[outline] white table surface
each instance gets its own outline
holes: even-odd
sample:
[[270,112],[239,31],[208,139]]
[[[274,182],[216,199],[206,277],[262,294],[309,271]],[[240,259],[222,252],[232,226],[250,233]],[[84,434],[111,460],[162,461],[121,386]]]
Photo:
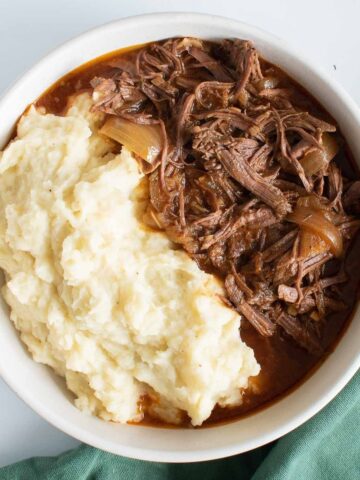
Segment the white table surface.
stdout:
[[[46,53],[66,40],[92,27],[121,17],[159,11],[193,11],[223,15],[259,26],[283,38],[310,59],[318,64],[341,83],[360,105],[360,31],[359,27],[360,11],[360,0],[354,0],[184,0],[180,2],[172,0],[12,0],[0,0],[0,95],[20,75]],[[54,455],[76,446],[78,442],[54,428],[36,414],[15,395],[0,378],[0,466],[5,465],[35,455]]]

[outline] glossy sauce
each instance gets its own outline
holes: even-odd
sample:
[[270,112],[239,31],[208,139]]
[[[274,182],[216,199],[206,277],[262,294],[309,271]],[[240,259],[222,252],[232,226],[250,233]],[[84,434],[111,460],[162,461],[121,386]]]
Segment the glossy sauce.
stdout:
[[[261,337],[246,320],[242,321],[240,335],[247,345],[254,349],[256,358],[262,367],[259,375],[251,379],[251,387],[245,392],[242,405],[234,408],[224,408],[216,407],[211,416],[202,426],[210,426],[219,422],[229,421],[257,411],[282,397],[296,387],[312,373],[335,347],[351,318],[351,314],[359,297],[360,269],[360,237],[358,234],[350,248],[346,263],[346,267],[350,281],[340,287],[343,299],[348,306],[345,311],[334,313],[327,316],[324,334],[321,340],[326,353],[320,359],[310,354],[299,346],[283,333],[277,333],[272,337]],[[69,98],[73,94],[91,89],[90,82],[95,76],[108,77],[115,73],[117,62],[133,62],[140,45],[132,48],[112,52],[85,64],[66,75],[53,85],[37,100],[36,105],[44,108],[49,112],[61,115],[65,111]],[[262,60],[262,64],[265,68],[273,69],[286,85],[293,88],[298,92],[305,107],[311,112],[331,121],[336,124],[332,118],[310,94],[278,68]],[[350,179],[359,178],[359,172],[345,143],[336,159],[336,163],[340,166],[344,174]],[[168,426],[146,415],[143,423],[153,425]],[[189,421],[185,417],[183,426],[189,426]]]

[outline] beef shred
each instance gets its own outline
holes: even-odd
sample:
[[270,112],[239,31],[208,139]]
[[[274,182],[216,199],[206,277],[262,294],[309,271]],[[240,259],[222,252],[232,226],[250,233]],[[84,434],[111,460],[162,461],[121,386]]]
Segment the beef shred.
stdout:
[[[98,99],[93,109],[124,118],[135,123],[160,125],[163,138],[162,151],[155,166],[148,175],[150,196],[146,218],[151,218],[158,227],[164,230],[172,241],[182,246],[201,268],[223,278],[228,301],[261,335],[270,336],[280,330],[311,353],[318,354],[321,350],[321,333],[328,313],[348,307],[341,302],[338,285],[347,280],[345,266],[346,250],[359,225],[360,181],[353,182],[343,177],[336,155],[317,170],[306,168],[306,155],[322,155],[324,134],[333,136],[341,148],[341,137],[332,123],[308,96],[280,70],[261,59],[251,42],[237,39],[214,43],[192,38],[176,38],[148,45],[139,51],[134,66],[124,68],[120,66],[110,78],[95,77],[91,84]],[[304,198],[316,199],[324,214],[341,233],[344,243],[344,254],[337,260],[325,241],[293,222],[288,221],[288,216]]]

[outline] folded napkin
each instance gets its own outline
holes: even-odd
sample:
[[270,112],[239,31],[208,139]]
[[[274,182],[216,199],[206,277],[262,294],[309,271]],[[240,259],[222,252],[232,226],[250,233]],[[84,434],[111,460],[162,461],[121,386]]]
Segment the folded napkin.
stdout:
[[311,420],[291,433],[274,443],[244,454],[225,459],[193,464],[164,464],[134,460],[110,454],[85,445],[56,457],[43,457],[28,459],[0,469],[0,480],[168,480],[198,480],[202,478],[208,480],[350,480],[360,480],[360,371],[345,388],[330,404]]

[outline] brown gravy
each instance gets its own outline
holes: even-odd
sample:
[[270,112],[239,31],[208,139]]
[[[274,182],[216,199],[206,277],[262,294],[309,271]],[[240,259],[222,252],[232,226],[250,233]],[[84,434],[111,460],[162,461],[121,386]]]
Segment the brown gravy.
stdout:
[[[243,320],[240,333],[243,340],[255,351],[255,355],[262,368],[260,374],[251,380],[253,386],[245,393],[243,404],[235,408],[215,408],[210,418],[203,425],[210,426],[219,422],[229,421],[257,411],[282,397],[296,387],[312,373],[324,360],[328,354],[332,352],[350,320],[352,312],[359,296],[360,270],[360,258],[358,254],[360,247],[360,236],[358,235],[350,248],[346,264],[350,281],[341,287],[342,296],[348,307],[345,311],[334,313],[327,317],[326,330],[321,342],[327,353],[319,359],[295,344],[290,337],[278,333],[271,337],[261,337],[249,323]],[[129,48],[115,51],[95,59],[83,65],[64,76],[47,90],[36,102],[36,106],[45,108],[47,112],[61,115],[65,110],[69,97],[75,93],[88,90],[90,86],[90,80],[95,76],[110,76],[114,73],[117,60],[133,62],[139,46]],[[315,113],[320,112],[323,118],[331,118],[321,105],[306,91],[277,67],[264,62],[267,66],[275,69],[288,84],[300,91],[309,110]],[[347,177],[354,179],[359,177],[358,170],[346,145],[344,145],[336,160]],[[146,416],[143,423],[153,425],[165,426],[164,424],[152,418]],[[189,421],[185,420],[183,426],[189,426]]]

